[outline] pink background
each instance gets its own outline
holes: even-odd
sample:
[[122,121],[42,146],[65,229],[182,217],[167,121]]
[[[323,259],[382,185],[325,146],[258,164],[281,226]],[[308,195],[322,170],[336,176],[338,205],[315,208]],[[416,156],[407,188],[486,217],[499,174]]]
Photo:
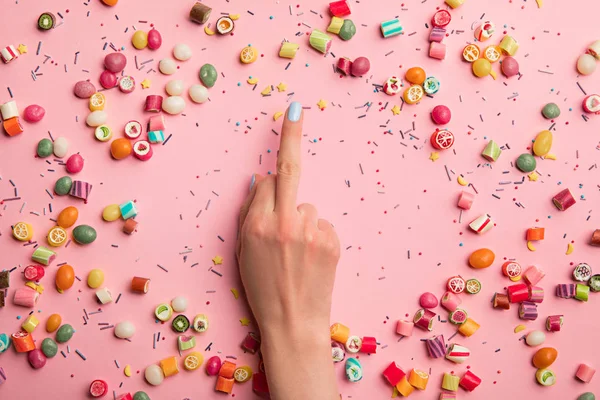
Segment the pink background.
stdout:
[[[75,204],[80,210],[79,222],[97,227],[98,240],[85,248],[74,244],[58,250],[57,261],[46,269],[45,290],[35,310],[44,325],[48,315],[58,313],[76,329],[67,359],[59,354],[40,370],[31,370],[24,355],[9,351],[0,356],[8,381],[0,387],[0,398],[85,397],[90,381],[103,378],[117,394],[145,390],[154,399],[213,398],[215,379],[202,372],[183,372],[153,389],[143,379],[144,367],[177,353],[175,335],[168,326],[154,323],[153,307],[180,294],[189,298],[189,317],[201,312],[210,316],[210,331],[197,337],[199,351],[214,343],[206,358],[216,354],[238,356],[237,364],[256,368],[258,357],[243,353],[238,344],[256,326],[242,327],[238,319],[251,315],[242,297],[236,301],[229,289],[241,289],[234,254],[237,214],[252,173],[274,170],[280,125],[271,115],[286,108],[289,92],[305,106],[303,177],[299,202],[311,202],[337,227],[342,245],[331,320],[347,324],[355,335],[375,336],[383,346],[375,355],[361,357],[365,377],[359,384],[345,382],[342,364],[336,366],[343,399],[388,398],[392,390],[379,374],[393,360],[404,368],[432,369],[428,390],[413,395],[414,399],[437,399],[443,372],[463,373],[468,367],[484,381],[472,395],[460,390],[459,398],[575,398],[581,393],[600,389],[600,377],[585,385],[573,379],[581,361],[600,368],[600,348],[597,344],[599,295],[591,294],[588,304],[554,297],[555,284],[571,282],[572,263],[588,262],[596,269],[600,249],[587,245],[591,232],[599,226],[596,207],[599,200],[598,160],[599,118],[581,119],[582,86],[589,94],[600,90],[598,76],[578,77],[574,67],[577,58],[596,37],[599,6],[592,2],[548,2],[539,10],[534,1],[468,1],[452,13],[446,61],[429,60],[426,24],[442,1],[352,1],[352,17],[359,31],[349,43],[334,37],[331,50],[337,56],[370,58],[372,79],[342,78],[331,72],[334,59],[309,49],[305,25],[324,30],[329,21],[326,1],[264,1],[212,1],[212,23],[220,13],[241,13],[233,36],[208,36],[186,16],[194,1],[123,1],[112,9],[98,2],[53,1],[51,11],[62,13],[61,25],[51,32],[37,32],[34,21],[46,8],[39,2],[2,0],[1,46],[26,44],[30,51],[8,65],[0,65],[0,102],[10,100],[5,86],[10,86],[21,111],[30,103],[45,106],[46,116],[40,124],[25,124],[25,133],[13,139],[0,134],[0,199],[15,197],[12,179],[22,199],[0,206],[0,270],[20,266],[13,274],[6,307],[0,310],[0,332],[14,333],[29,310],[12,305],[12,292],[24,282],[19,273],[30,261],[31,249],[12,239],[10,225],[22,220],[32,224],[40,245],[61,208]],[[141,107],[147,94],[163,94],[168,79],[183,79],[187,86],[198,83],[198,67],[210,61],[221,74],[208,102],[199,106],[188,101],[184,116],[167,117],[167,134],[173,135],[166,146],[156,146],[153,159],[144,164],[133,158],[118,162],[110,159],[108,143],[98,143],[85,123],[88,102],[74,97],[71,90],[77,80],[88,79],[97,84],[107,41],[126,48],[127,70],[137,81],[152,79],[152,87],[125,95],[115,90],[107,92],[109,123],[118,134],[129,119],[148,120]],[[418,308],[418,295],[429,290],[441,297],[447,277],[456,274],[479,279],[484,287],[477,296],[462,295],[464,308],[483,326],[473,337],[452,340],[469,347],[474,355],[463,366],[427,358],[422,332],[397,343],[396,320],[412,316]],[[489,44],[500,41],[504,25],[521,44],[517,57],[523,78],[476,79],[460,56],[463,45],[472,40],[472,29],[484,14],[499,28]],[[537,322],[519,321],[515,305],[510,311],[492,310],[490,298],[510,283],[499,269],[505,257],[515,258],[523,265],[539,264],[547,273],[541,284],[547,292]],[[62,166],[34,158],[35,146],[49,131],[70,141],[70,153],[81,152],[87,165],[77,177],[94,185],[88,205],[68,197],[50,199],[46,192],[64,172]],[[401,99],[373,92],[372,83],[382,84],[391,74],[402,77],[408,67],[419,65],[442,81],[440,93],[393,116],[389,109]],[[524,175],[510,165],[540,131],[552,125],[540,115],[541,106],[552,101],[563,111],[555,124],[553,152],[558,160],[538,160],[539,181],[499,186],[500,181],[520,181]],[[547,335],[546,345],[557,347],[560,356],[552,367],[559,379],[553,388],[536,385],[531,357],[535,350],[518,341],[522,334],[543,327],[546,315],[565,315],[563,331]],[[430,160],[429,136],[435,128],[427,115],[436,104],[448,104],[454,115],[448,127],[457,135],[453,150],[443,152],[435,163]],[[130,237],[121,233],[122,222],[105,223],[100,217],[104,206],[136,199],[140,231]],[[105,285],[116,295],[123,293],[119,303],[107,305],[84,326],[82,315],[99,308],[84,280],[93,267],[105,270]],[[195,53],[172,78],[150,72],[179,43],[188,43]],[[149,30],[153,22],[164,38],[158,51],[133,49],[129,42],[134,28]],[[57,263],[68,262],[82,280],[62,296],[52,287]],[[479,192],[472,209],[459,218],[457,174],[464,174]],[[483,246],[494,250],[497,261],[488,270],[471,270],[466,263],[469,253]],[[115,323],[131,319],[138,329],[131,343],[115,338],[111,329],[100,331],[98,322]],[[490,169],[479,155],[487,138],[511,146]],[[492,214],[498,225],[482,237],[469,232],[467,223],[484,212]],[[580,202],[562,214],[551,205],[550,197],[569,187]],[[377,24],[398,14],[406,35],[383,40]],[[534,225],[546,227],[546,238],[534,253],[527,250],[523,232]],[[288,70],[277,52],[283,38],[302,45]],[[265,56],[249,66],[238,63],[239,50],[250,42]],[[152,278],[151,290],[145,297],[128,292],[131,276]],[[288,92],[261,97],[261,89],[284,82]],[[234,387],[235,398],[253,398],[250,382]],[[434,333],[450,337],[455,326],[435,322]],[[224,277],[209,272],[216,254],[224,257],[224,264],[215,267]],[[402,139],[398,130],[407,131],[415,124],[414,139]],[[140,63],[153,58],[141,72],[134,69],[134,54]],[[33,333],[38,343],[47,335],[42,325]],[[152,336],[159,331],[165,339],[152,349]],[[260,79],[256,91],[245,81],[250,75]],[[135,370],[131,379],[122,374],[127,363]],[[319,98],[330,102],[323,112],[316,107]],[[512,333],[518,323],[528,325],[524,333]],[[574,241],[575,252],[565,255],[568,242]],[[88,358],[85,362],[74,353],[77,348]],[[448,316],[440,307],[435,310],[444,320]],[[372,102],[370,110],[354,108]],[[51,201],[54,212],[43,215]],[[453,171],[449,182],[444,166]],[[35,82],[30,73],[39,66]]]

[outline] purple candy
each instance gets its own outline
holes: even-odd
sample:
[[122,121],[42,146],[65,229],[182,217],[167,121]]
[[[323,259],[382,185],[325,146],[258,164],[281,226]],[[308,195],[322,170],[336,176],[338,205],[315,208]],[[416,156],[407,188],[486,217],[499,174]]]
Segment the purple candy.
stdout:
[[29,352],[28,353],[28,360],[31,365],[34,369],[39,369],[45,366],[47,358],[46,357],[43,353],[41,349],[35,349]]
[[419,300],[421,307],[428,309],[435,308],[438,304],[438,300],[435,295],[429,292],[426,292],[421,295]]

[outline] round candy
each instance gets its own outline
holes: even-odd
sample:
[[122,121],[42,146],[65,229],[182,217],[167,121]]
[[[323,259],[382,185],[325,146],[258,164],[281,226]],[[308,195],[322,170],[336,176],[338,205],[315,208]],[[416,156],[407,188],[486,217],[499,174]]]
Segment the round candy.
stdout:
[[431,116],[434,123],[440,125],[444,125],[450,122],[451,116],[451,112],[449,108],[447,106],[443,105],[438,105],[433,108],[433,109],[431,113]]
[[232,19],[230,17],[226,16],[221,16],[216,22],[216,28],[218,33],[223,35],[232,32],[234,28],[234,23]]
[[446,10],[438,10],[434,15],[432,18],[432,24],[437,27],[441,27],[441,28],[445,27],[450,23],[451,19],[451,14]]
[[557,118],[560,114],[560,110],[557,104],[553,103],[548,103],[543,107],[542,112],[543,116],[547,119],[552,119]]
[[38,144],[36,152],[38,156],[38,157],[43,158],[49,157],[53,152],[53,144],[51,140],[46,138],[44,138],[38,142]]
[[203,103],[208,100],[209,96],[209,93],[206,87],[202,86],[203,85],[195,84],[197,85],[192,85],[189,89],[189,96],[193,102],[198,103]]
[[583,54],[578,58],[577,63],[577,70],[583,75],[588,75],[594,72],[596,68],[596,61],[595,57],[589,54]]
[[89,391],[91,396],[94,398],[99,398],[105,396],[108,391],[108,386],[106,382],[102,380],[94,380],[90,385]]
[[124,76],[119,79],[118,86],[119,84],[119,90],[124,93],[130,93],[134,91],[135,89],[135,80],[133,77],[129,76]]
[[107,119],[107,115],[105,111],[99,110],[98,111],[94,111],[89,114],[86,119],[86,124],[91,127],[96,127],[105,124]]
[[338,35],[342,40],[346,41],[351,39],[356,33],[356,27],[352,20],[348,19],[345,19],[339,32]]
[[422,98],[424,94],[424,90],[423,90],[422,86],[414,84],[404,90],[403,94],[403,98],[406,103],[410,104],[414,104],[420,101]]
[[132,152],[132,146],[129,140],[125,138],[119,138],[114,140],[111,144],[111,154],[115,159],[120,160],[125,158],[129,156]]
[[41,350],[46,357],[48,358],[52,358],[56,355],[58,351],[58,347],[56,343],[53,339],[49,338],[46,338],[42,341],[41,346]]
[[158,30],[157,30],[153,28],[148,32],[147,37],[147,45],[151,50],[155,50],[159,49],[162,44],[162,37]]
[[180,114],[185,108],[185,102],[183,98],[179,96],[169,96],[163,101],[162,106],[163,111],[169,114],[173,115]]
[[169,75],[173,74],[176,72],[177,68],[175,61],[174,60],[165,58],[166,59],[162,59],[159,63],[159,69],[162,74]]
[[38,122],[44,117],[45,113],[45,109],[42,107],[38,105],[30,105],[25,108],[25,109],[23,113],[23,117],[25,121],[32,123]]
[[114,73],[118,73],[124,70],[126,66],[127,62],[126,56],[120,52],[114,52],[105,56],[104,63],[105,68],[110,71]]
[[172,309],[176,312],[181,313],[186,311],[188,304],[188,302],[186,298],[182,296],[179,296],[174,298],[171,302]]
[[558,353],[556,349],[549,347],[539,349],[533,356],[532,362],[535,367],[539,369],[544,369],[549,367],[556,360]]
[[132,322],[128,321],[122,321],[115,326],[114,331],[115,336],[122,339],[127,339],[132,337],[135,333],[135,327]]
[[418,67],[413,67],[409,69],[408,69],[405,75],[405,79],[409,82],[413,84],[420,85],[425,81],[426,77],[425,71],[422,68]]
[[438,303],[438,300],[434,294],[429,292],[424,292],[420,297],[419,302],[421,307],[430,309],[433,308],[437,307]]
[[184,89],[184,84],[183,80],[170,80],[165,87],[166,92],[171,96],[179,96],[183,93]]
[[148,46],[148,35],[145,31],[137,30],[132,36],[131,42],[134,47],[139,50],[143,49]]
[[351,75],[357,77],[363,76],[367,74],[369,72],[370,68],[370,61],[365,57],[357,57],[351,65],[350,70]]
[[594,400],[596,399],[595,395],[591,392],[587,392],[582,394],[576,399],[579,400]]
[[426,78],[423,84],[423,90],[424,90],[426,94],[431,95],[435,94],[439,91],[441,83],[440,82],[436,77],[432,76]]
[[537,135],[534,142],[533,147],[533,153],[538,156],[544,156],[548,154],[551,148],[553,140],[553,136],[551,132],[547,130],[544,130]]
[[186,44],[177,44],[173,49],[173,54],[174,58],[180,61],[185,61],[191,58],[192,56],[192,51],[190,47]]
[[435,129],[437,130],[431,134],[430,141],[431,145],[436,149],[443,150],[451,148],[454,143],[455,138],[452,132],[446,129]]
[[76,97],[84,99],[89,99],[95,92],[96,94],[96,89],[95,87],[91,82],[87,81],[80,81],[75,84],[74,89],[74,93]]
[[69,176],[65,176],[63,177],[58,179],[55,184],[54,191],[57,195],[65,195],[69,194],[70,191],[72,186],[72,180]]
[[148,383],[154,386],[158,386],[159,385],[163,382],[164,378],[164,374],[161,368],[157,365],[153,364],[153,365],[148,366],[145,371],[145,378]]
[[221,360],[218,356],[214,356],[210,358],[209,358],[206,364],[206,373],[210,376],[215,376],[218,374],[221,367]]
[[484,77],[488,76],[491,72],[492,68],[490,61],[484,58],[479,58],[472,63],[472,68],[473,72],[476,76],[481,78]]
[[88,274],[87,283],[89,288],[96,289],[98,288],[103,284],[104,280],[104,272],[100,269],[92,269]]
[[42,351],[43,350],[37,349],[35,349],[29,352],[28,353],[28,360],[30,364],[34,369],[38,369],[43,367],[46,363],[47,358],[46,357]]
[[56,138],[53,144],[53,151],[55,156],[59,158],[63,158],[67,153],[69,145],[69,143],[67,139],[63,137]]
[[544,343],[546,337],[545,333],[539,330],[534,330],[529,333],[526,337],[525,341],[528,346],[535,347],[540,345]]
[[62,320],[61,316],[58,314],[54,314],[50,315],[46,323],[46,332],[51,333],[57,330],[61,324]]
[[83,168],[84,164],[84,160],[82,156],[79,154],[72,154],[67,160],[66,165],[66,169],[68,173],[74,174],[80,172]]
[[495,255],[492,250],[486,248],[482,248],[475,251],[470,255],[469,260],[469,265],[473,268],[478,269],[487,268],[492,265],[495,259]]
[[110,222],[114,221],[121,217],[121,213],[120,208],[118,204],[114,204],[105,207],[102,214],[102,217],[105,221]]
[[528,173],[534,171],[536,168],[536,161],[534,157],[530,154],[526,153],[520,155],[517,159],[516,164],[517,164],[517,168],[523,172]]
[[256,61],[258,57],[258,50],[256,50],[256,48],[250,46],[246,46],[241,50],[240,55],[240,61],[244,64],[248,64],[252,63]]
[[162,303],[164,304],[159,304],[155,309],[155,317],[159,320],[165,322],[169,320],[171,318],[173,310],[169,304],[166,304]]
[[89,244],[95,241],[97,237],[97,233],[95,229],[88,225],[79,225],[73,229],[73,237],[76,242],[83,245]]
[[115,6],[118,2],[118,0],[102,0],[103,3],[108,6]]
[[60,267],[57,271],[55,281],[56,287],[61,294],[65,290],[67,290],[72,287],[75,278],[74,271],[73,267],[67,264]]
[[216,70],[214,66],[210,64],[204,64],[201,68],[199,72],[199,77],[203,84],[208,88],[213,87],[216,82],[218,76]]
[[69,228],[74,225],[78,217],[78,209],[73,206],[69,206],[62,210],[59,214],[57,218],[57,223],[60,227],[65,228]]
[[137,391],[133,396],[133,400],[151,400],[149,396],[144,392],[142,391]]
[[100,78],[99,77],[101,86],[105,88],[106,89],[110,89],[116,86],[117,84],[118,79],[116,74],[108,70],[106,70],[101,73]]
[[136,141],[133,146],[133,150],[134,156],[138,159],[142,161],[146,161],[150,159],[153,155],[153,151],[151,146],[149,142],[144,140]]
[[111,128],[106,125],[101,125],[95,128],[94,135],[96,139],[102,142],[106,142],[112,138],[112,132]]
[[65,243],[67,239],[67,233],[65,229],[59,226],[55,226],[49,230],[47,236],[47,240],[49,245],[54,247],[58,247]]
[[74,330],[72,326],[68,324],[63,324],[58,330],[56,334],[56,342],[61,343],[65,343],[71,339],[75,331]]
[[506,56],[502,61],[501,68],[503,74],[507,77],[511,77],[517,75],[519,72],[519,66],[518,61],[514,58],[510,56]]
[[543,386],[551,386],[555,384],[556,382],[556,377],[553,371],[552,371],[548,369],[538,369],[535,376],[539,384]]

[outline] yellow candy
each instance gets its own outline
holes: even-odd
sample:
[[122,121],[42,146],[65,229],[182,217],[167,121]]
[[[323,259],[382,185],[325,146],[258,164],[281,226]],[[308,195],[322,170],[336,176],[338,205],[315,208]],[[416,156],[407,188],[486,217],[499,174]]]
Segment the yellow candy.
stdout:
[[240,14],[230,14],[229,17],[231,20],[235,20],[234,21],[239,19],[240,18]]
[[273,120],[275,121],[280,118],[283,114],[284,113],[279,111],[277,112],[273,115]]
[[261,93],[264,97],[265,96],[271,93],[271,86],[267,86]]
[[464,0],[447,0],[445,1],[448,6],[449,6],[453,9],[457,8],[458,7],[464,3]]
[[344,19],[334,16],[333,16],[331,20],[330,24],[327,29],[327,32],[333,33],[338,35],[340,31],[344,22]]
[[544,156],[549,153],[552,145],[553,137],[552,133],[548,130],[544,130],[537,135],[533,147],[533,151],[535,155],[540,156]]
[[13,227],[13,235],[17,240],[22,241],[28,241],[32,239],[33,235],[33,229],[31,225],[27,223],[23,222],[17,222]]
[[294,43],[287,42],[283,42],[280,49],[279,53],[279,57],[284,58],[293,59],[295,56],[299,48],[299,45]]
[[490,61],[484,58],[481,58],[472,63],[472,68],[473,72],[476,76],[481,78],[490,75],[491,71],[491,65]]
[[27,332],[32,333],[38,325],[39,321],[35,315],[30,315],[22,324],[22,328],[27,331]]
[[148,44],[148,35],[145,31],[137,30],[133,35],[131,40],[134,47],[139,50],[146,48]]
[[208,35],[210,36],[215,35],[215,31],[211,30],[208,25],[204,27],[204,32]]
[[37,291],[39,294],[43,294],[44,288],[43,286],[35,283],[31,281],[29,281],[25,283],[25,286],[32,288],[32,289]]
[[126,365],[124,369],[124,375],[128,377],[131,377],[131,367],[130,365]]
[[514,329],[514,333],[518,333],[526,329],[526,326],[524,325],[517,325]]
[[102,214],[102,217],[105,221],[110,222],[114,221],[121,217],[121,213],[119,205],[115,204],[113,204],[105,207]]
[[252,85],[257,84],[259,80],[257,79],[259,78],[251,77],[247,80],[247,83]]
[[103,284],[104,280],[104,273],[102,270],[98,269],[94,269],[89,272],[87,280],[87,283],[90,288],[95,289],[99,287]]
[[505,36],[504,36],[499,46],[502,51],[505,55],[513,56],[517,51],[519,47],[518,43],[515,39],[508,35],[507,35]]
[[404,99],[407,104],[414,104],[420,101],[423,97],[424,93],[423,89],[421,85],[417,85],[415,84],[405,89],[403,96]]

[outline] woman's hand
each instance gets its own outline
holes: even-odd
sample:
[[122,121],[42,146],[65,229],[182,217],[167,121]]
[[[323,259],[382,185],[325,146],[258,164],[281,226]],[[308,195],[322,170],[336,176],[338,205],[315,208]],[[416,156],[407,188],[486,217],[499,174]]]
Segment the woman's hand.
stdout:
[[277,164],[277,175],[254,175],[250,193],[240,212],[237,254],[242,279],[250,306],[258,323],[262,337],[262,349],[272,399],[339,399],[332,363],[329,328],[332,293],[336,266],[341,252],[337,234],[330,223],[318,217],[316,208],[309,204],[296,205],[301,168],[302,106],[295,101],[288,108],[283,126]]

